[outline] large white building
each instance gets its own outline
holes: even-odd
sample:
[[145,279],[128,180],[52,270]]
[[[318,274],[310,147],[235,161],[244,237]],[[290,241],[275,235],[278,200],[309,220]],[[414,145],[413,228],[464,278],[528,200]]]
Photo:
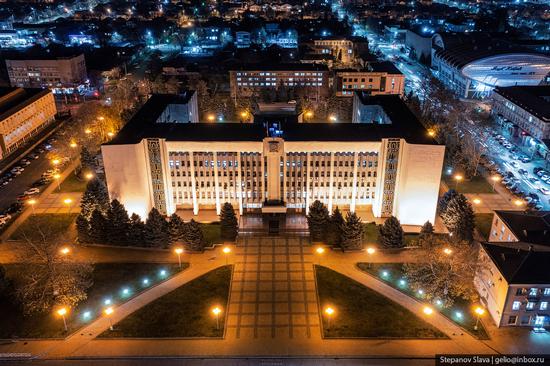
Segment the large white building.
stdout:
[[192,210],[196,216],[201,209],[220,209],[223,202],[230,202],[241,212],[284,213],[288,211],[305,212],[313,200],[322,200],[331,210],[337,207],[352,210],[371,210],[375,217],[397,216],[403,224],[421,225],[428,220],[434,222],[444,153],[444,148],[433,140],[397,95],[369,96],[365,93],[358,93],[354,108],[362,111],[364,116],[369,110],[378,118],[357,120],[358,123],[297,123],[271,116],[262,123],[180,123],[185,122],[157,123],[158,118],[170,103],[164,95],[154,95],[112,141],[102,146],[106,177],[110,196],[122,202],[130,213],[136,213],[144,218],[153,206],[166,215],[182,209]]

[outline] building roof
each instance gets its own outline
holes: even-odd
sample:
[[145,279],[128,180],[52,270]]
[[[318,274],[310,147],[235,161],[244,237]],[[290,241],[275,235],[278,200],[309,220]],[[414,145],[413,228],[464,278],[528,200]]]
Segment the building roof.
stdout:
[[324,65],[305,63],[283,63],[279,64],[259,63],[252,64],[242,64],[236,65],[231,68],[231,71],[328,71],[328,67]]
[[550,247],[550,211],[540,211],[536,212],[526,211],[509,211],[497,210],[495,213],[520,241],[540,245],[546,245]]
[[46,89],[34,88],[1,87],[0,87],[0,121],[5,119],[29,105],[44,96],[50,93],[50,91]]
[[386,72],[389,74],[402,74],[401,72],[392,62],[388,61],[381,61],[379,62],[373,62],[369,63],[369,68],[374,72]]
[[267,130],[263,122],[281,122],[282,138],[288,141],[379,141],[383,138],[404,138],[408,143],[423,144],[436,144],[413,114],[397,95],[385,95],[369,96],[365,93],[359,98],[363,104],[380,105],[392,121],[392,124],[329,123],[297,123],[294,118],[275,116],[263,116],[257,119],[260,123],[155,123],[162,112],[173,101],[176,96],[163,94],[155,94],[146,103],[107,145],[130,144],[135,144],[146,138],[163,138],[169,141],[260,141],[267,137]]
[[497,93],[545,122],[550,122],[550,85],[539,85],[537,86],[521,86],[499,87],[495,88],[494,92]]
[[519,243],[481,243],[482,247],[495,265],[509,284],[550,284],[550,271],[548,271],[548,263],[550,263],[550,251],[541,251],[528,247],[526,248],[525,243]]

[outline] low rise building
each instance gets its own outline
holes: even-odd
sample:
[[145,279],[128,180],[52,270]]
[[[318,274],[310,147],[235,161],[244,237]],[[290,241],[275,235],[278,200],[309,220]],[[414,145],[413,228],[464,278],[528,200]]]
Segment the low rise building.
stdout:
[[347,64],[353,62],[355,57],[354,46],[353,41],[343,38],[334,38],[330,37],[328,38],[318,39],[313,41],[315,53],[320,54],[326,54],[334,56],[336,62]]
[[363,69],[351,69],[335,70],[334,86],[336,91],[336,96],[347,96],[352,97],[355,91],[361,90],[368,91],[373,95],[386,94],[393,94],[404,95],[405,76],[390,62],[376,62],[369,64],[367,68]]
[[546,245],[550,247],[550,212],[546,211],[513,211],[497,210],[494,215],[488,242],[525,242],[536,245]]
[[36,89],[10,88],[0,88],[0,159],[4,158],[26,142],[29,139],[55,120],[56,110],[55,100],[50,90]]

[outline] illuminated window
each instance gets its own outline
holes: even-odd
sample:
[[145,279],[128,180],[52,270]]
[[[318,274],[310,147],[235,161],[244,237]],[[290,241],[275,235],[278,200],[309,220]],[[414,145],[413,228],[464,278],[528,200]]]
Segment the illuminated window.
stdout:
[[533,310],[534,308],[535,303],[533,302],[528,302],[526,306],[526,310]]
[[547,310],[548,306],[548,302],[544,301],[546,302],[541,302],[540,305],[540,310]]
[[514,301],[512,306],[512,310],[519,310],[521,305],[521,302],[519,301]]

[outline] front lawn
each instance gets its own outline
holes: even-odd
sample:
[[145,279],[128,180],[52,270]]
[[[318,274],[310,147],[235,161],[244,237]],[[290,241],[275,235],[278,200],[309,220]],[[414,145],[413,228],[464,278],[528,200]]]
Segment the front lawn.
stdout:
[[[357,337],[372,338],[448,338],[444,334],[405,308],[373,290],[345,276],[325,267],[315,266],[318,294],[320,303],[324,337],[331,338],[353,338]],[[328,306],[332,307],[335,311],[329,328],[327,315],[323,311]]]
[[[412,291],[407,285],[406,279],[403,272],[403,264],[397,263],[380,263],[376,264],[358,263],[358,268],[374,276],[388,284],[394,288],[412,297],[422,301],[423,296]],[[478,330],[474,330],[476,319],[472,311],[472,304],[467,300],[460,298],[455,298],[452,306],[448,308],[441,308],[434,304],[434,309],[438,309],[441,313],[461,327],[466,330],[479,339],[489,339],[483,325],[478,326]]]
[[[115,305],[122,303],[138,293],[176,273],[179,269],[177,265],[171,264],[127,263],[95,263],[92,277],[93,284],[88,291],[88,298],[75,309],[70,309],[67,318],[67,323],[70,333],[98,317],[105,306],[104,301],[108,299]],[[19,308],[6,299],[0,298],[0,326],[0,338],[44,338],[63,337],[67,335],[64,331],[62,320],[54,313],[55,309],[50,312],[24,316]],[[28,265],[11,264],[5,265],[9,278],[24,270],[29,270]],[[161,275],[160,270],[166,270],[165,274]],[[123,289],[128,289],[126,294]]]
[[[208,273],[182,286],[147,305],[127,317],[115,325],[113,331],[108,330],[99,336],[104,338],[121,337],[149,337],[153,338],[172,337],[222,337],[224,333],[225,317],[227,306],[231,277],[231,266],[224,266]],[[217,329],[215,317],[211,310],[216,306],[223,310],[219,317],[219,329]]]
[[47,237],[51,238],[58,236],[67,231],[76,218],[77,214],[75,213],[67,213],[63,214],[38,214],[29,216],[15,231],[10,238],[12,240],[41,240],[42,237],[40,231]]
[[492,213],[476,213],[475,216],[475,224],[476,228],[482,237],[486,240],[490,237],[489,236],[492,225],[493,218],[494,214]]
[[[68,193],[77,192],[84,192],[88,183],[86,179],[81,178],[77,177],[73,172],[68,175],[66,179],[60,184],[60,190],[56,189],[54,192]],[[55,181],[54,184],[58,184]]]
[[[377,225],[373,222],[369,223],[363,223],[363,242],[365,246],[374,245],[379,245],[379,230]],[[404,243],[405,247],[414,245],[414,241],[418,239],[418,233],[404,233]]]
[[203,234],[203,243],[208,247],[214,244],[222,243],[223,241],[221,238],[221,228],[219,222],[212,223],[206,223],[208,224],[201,223],[199,224]]
[[491,183],[490,185],[483,176],[479,174],[476,176],[468,180],[464,179],[457,184],[456,180],[454,179],[454,175],[447,175],[444,171],[443,178],[449,189],[454,189],[460,193],[466,194],[483,193],[494,193]]

